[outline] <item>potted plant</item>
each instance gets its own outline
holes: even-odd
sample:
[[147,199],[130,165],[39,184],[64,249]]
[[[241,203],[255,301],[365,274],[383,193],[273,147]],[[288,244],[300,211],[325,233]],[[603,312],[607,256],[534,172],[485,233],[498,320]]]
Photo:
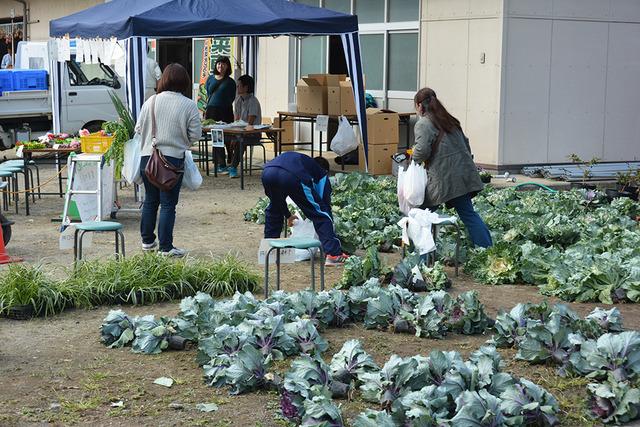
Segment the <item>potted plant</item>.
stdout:
[[639,176],[640,176],[639,171],[632,172],[631,170],[626,172],[618,172],[616,182],[617,180],[617,190],[612,190],[614,189],[607,190],[607,195],[609,198],[620,197],[627,197],[632,199],[637,200],[638,196],[638,189],[637,185]]
[[592,176],[591,171],[592,167],[599,163],[600,158],[594,156],[591,160],[587,161],[582,160],[577,154],[573,153],[568,156],[571,161],[576,164],[582,171],[582,187],[589,190],[595,190],[596,186],[593,184],[587,184],[586,181]]
[[0,313],[7,317],[20,320],[28,319],[41,314],[48,315],[60,311],[66,304],[65,298],[55,289],[39,267],[34,267],[23,265],[10,265],[8,271],[0,281]]
[[492,178],[492,174],[488,171],[484,170],[480,172],[480,178],[483,183],[490,183]]

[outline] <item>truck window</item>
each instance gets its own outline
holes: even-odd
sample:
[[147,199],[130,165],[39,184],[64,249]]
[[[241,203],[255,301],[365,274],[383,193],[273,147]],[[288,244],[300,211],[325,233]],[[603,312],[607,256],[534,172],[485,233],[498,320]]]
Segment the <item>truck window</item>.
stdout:
[[102,85],[112,87],[117,89],[121,86],[114,72],[107,66],[101,63],[95,64],[81,63],[71,60],[72,61],[67,61],[69,76],[71,86],[85,86]]

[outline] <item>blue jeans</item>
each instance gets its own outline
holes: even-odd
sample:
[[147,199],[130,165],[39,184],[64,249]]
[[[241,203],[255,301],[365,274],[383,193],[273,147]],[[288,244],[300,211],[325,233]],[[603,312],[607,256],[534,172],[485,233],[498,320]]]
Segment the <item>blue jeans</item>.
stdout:
[[[145,190],[145,195],[142,210],[140,229],[143,244],[149,244],[154,242],[156,238],[155,230],[157,221],[158,231],[159,247],[160,251],[170,251],[173,247],[173,232],[175,221],[176,212],[175,208],[178,202],[183,175],[181,175],[176,185],[168,192],[162,191],[149,182],[144,171],[151,156],[142,156],[140,164],[140,171]],[[183,167],[184,159],[165,156],[168,162],[179,168]],[[158,221],[158,209],[160,206],[160,212]]]
[[486,248],[492,246],[492,240],[490,232],[487,226],[474,209],[470,195],[467,194],[453,199],[447,202],[447,206],[453,207],[457,212],[461,220],[464,224],[470,236],[472,243],[477,246]]

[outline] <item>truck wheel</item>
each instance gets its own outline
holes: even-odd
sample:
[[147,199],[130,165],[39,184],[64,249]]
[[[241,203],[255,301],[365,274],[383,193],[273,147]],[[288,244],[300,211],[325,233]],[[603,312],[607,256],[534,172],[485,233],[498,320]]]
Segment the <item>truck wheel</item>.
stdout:
[[3,240],[5,246],[8,244],[11,238],[12,233],[11,229],[12,221],[8,221],[4,216],[5,215],[0,214],[0,223],[2,228]]

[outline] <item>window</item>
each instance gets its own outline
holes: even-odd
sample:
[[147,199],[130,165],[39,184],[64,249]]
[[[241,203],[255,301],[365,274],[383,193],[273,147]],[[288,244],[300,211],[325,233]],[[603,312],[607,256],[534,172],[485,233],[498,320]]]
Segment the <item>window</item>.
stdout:
[[336,11],[349,14],[351,13],[351,0],[325,0],[325,8]]
[[384,34],[366,34],[360,36],[361,48],[361,54],[363,66],[363,72],[365,75],[365,82],[367,90],[384,90]]
[[355,3],[354,14],[358,16],[358,24],[371,23],[380,23],[385,21],[385,0],[354,0]]
[[[388,98],[401,99],[411,99],[418,87],[420,0],[294,0],[298,3],[322,7],[344,13],[352,13],[358,16],[360,35],[360,46],[366,90],[378,98],[382,98],[385,106]],[[338,64],[338,56],[342,57],[344,53],[337,37],[315,37],[302,38],[298,43],[298,75],[302,76],[312,73],[330,73],[343,74],[344,63]]]
[[313,36],[304,38],[300,42],[300,76],[316,73],[324,73],[326,69],[327,38],[322,36]]
[[388,6],[389,14],[388,21],[392,22],[415,21],[419,20],[419,0],[388,0],[389,2]]
[[79,63],[74,60],[70,61],[67,61],[69,73],[69,78],[71,86],[87,86],[100,85],[109,86],[117,89],[120,88],[120,83],[112,70],[107,66],[101,63],[97,64]]
[[389,74],[388,83],[388,90],[397,91],[413,91],[417,90],[418,33],[389,33],[388,61],[388,70]]

